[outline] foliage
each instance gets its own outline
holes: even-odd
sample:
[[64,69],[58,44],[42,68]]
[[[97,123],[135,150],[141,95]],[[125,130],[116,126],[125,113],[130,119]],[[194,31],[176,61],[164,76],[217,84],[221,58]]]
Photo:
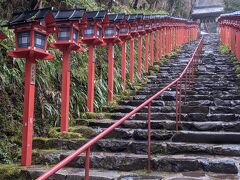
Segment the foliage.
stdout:
[[230,52],[230,48],[227,46],[222,44],[219,46],[219,50],[221,54],[226,54]]
[[230,12],[236,11],[240,9],[240,1],[238,0],[224,0],[225,6],[225,11]]

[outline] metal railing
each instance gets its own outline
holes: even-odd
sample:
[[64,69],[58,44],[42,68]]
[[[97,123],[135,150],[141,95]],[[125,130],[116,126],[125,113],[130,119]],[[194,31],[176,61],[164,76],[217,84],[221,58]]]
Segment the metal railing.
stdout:
[[179,123],[181,119],[181,110],[182,94],[182,90],[183,80],[184,78],[185,89],[184,98],[186,102],[186,95],[187,97],[186,91],[190,88],[193,83],[197,63],[196,62],[201,51],[203,44],[204,38],[202,37],[190,60],[185,68],[179,77],[150,98],[137,107],[132,111],[127,114],[122,118],[109,127],[91,140],[89,141],[77,150],[68,156],[57,164],[44,174],[37,178],[37,180],[44,180],[52,175],[65,166],[81,154],[85,152],[86,153],[85,164],[85,180],[89,180],[90,162],[90,157],[91,147],[107,135],[112,131],[123,123],[129,118],[141,110],[146,106],[148,107],[148,114],[147,118],[148,124],[148,164],[148,172],[152,171],[151,170],[151,104],[153,100],[154,100],[164,93],[165,91],[174,86],[176,86],[176,130],[178,130]]

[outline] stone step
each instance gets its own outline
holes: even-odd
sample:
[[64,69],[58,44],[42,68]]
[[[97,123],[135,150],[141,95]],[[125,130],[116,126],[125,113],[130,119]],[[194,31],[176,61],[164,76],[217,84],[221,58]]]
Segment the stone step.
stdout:
[[[198,131],[221,131],[236,132],[240,132],[240,122],[236,121],[234,122],[214,121],[199,121],[195,122],[187,121],[183,121],[179,122],[179,130]],[[151,129],[156,129],[163,130],[161,129],[170,130],[176,130],[176,121],[174,120],[160,120],[162,121],[151,120]],[[117,121],[111,120],[78,120],[79,125],[86,124],[91,127],[95,128],[99,127],[104,128],[106,128],[115,123]],[[130,121],[125,121],[121,126],[120,124],[119,128],[140,129],[147,129],[148,126],[147,121],[137,120],[128,120]]]
[[179,131],[172,137],[172,141],[175,142],[187,142],[202,143],[206,143],[225,144],[240,144],[240,133],[238,132],[228,132],[222,131],[216,132],[212,132],[188,131]]
[[[224,113],[226,114],[231,113],[231,114],[235,113],[240,112],[240,107],[217,107],[199,106],[188,106],[182,105],[181,107],[182,113],[203,113],[208,114],[209,112],[214,113]],[[172,113],[176,112],[176,107],[174,106],[151,106],[151,112],[154,113],[160,112],[165,113]],[[111,109],[109,112],[116,112],[127,113],[132,111],[137,107],[133,106],[119,106],[115,109]],[[146,113],[148,112],[148,108],[147,106],[138,112],[144,113]]]
[[[184,113],[188,114],[189,113],[193,113],[212,114],[240,114],[240,105],[236,105],[231,107],[225,106],[187,106],[183,103],[181,106],[181,112]],[[176,112],[176,107],[174,106],[151,106],[151,113],[172,113]],[[133,106],[118,106],[115,110],[111,109],[107,112],[114,112],[119,113],[117,112],[123,113],[127,113],[132,111],[137,107]],[[146,113],[148,112],[148,108],[147,106],[138,112],[141,113]]]
[[[236,144],[219,144],[197,143],[174,142],[164,141],[157,141],[151,140],[151,154],[167,154],[171,155],[176,154],[198,154],[211,155],[232,156],[236,156],[240,157],[240,145]],[[117,139],[102,139],[90,148],[92,152],[121,152],[139,154],[147,154],[148,147],[147,146],[147,141],[125,140],[124,141]],[[49,149],[50,150],[55,149],[56,151],[61,150],[76,150],[89,140],[68,139],[64,139],[50,138],[44,140],[40,138],[35,138],[33,142],[34,151],[36,155],[35,156],[36,158],[38,150],[45,150],[47,153]]]
[[[131,172],[115,171],[100,169],[95,169],[91,168],[90,170],[90,174],[89,176],[90,180],[112,180],[130,178],[141,178],[142,175],[135,172]],[[55,180],[78,180],[82,179],[83,180],[85,176],[85,169],[81,168],[72,168],[68,167],[60,170],[48,179]],[[34,166],[36,167],[31,167],[26,170],[26,179],[35,179],[48,170],[49,170],[49,166]],[[158,175],[160,176],[153,176],[149,175],[146,177],[153,178],[162,178],[160,174]]]
[[[240,105],[240,100],[235,100],[237,101],[231,100],[219,100],[217,99],[213,101],[207,100],[192,101],[184,102],[182,103],[186,106],[209,106],[220,105],[231,106]],[[118,102],[119,106],[138,106],[144,102],[145,101],[139,100],[121,100],[119,101]],[[168,101],[156,100],[152,100],[154,101],[150,104],[153,106],[161,106],[159,107],[166,106],[174,106],[176,105],[176,101]]]
[[[183,114],[182,112],[181,116],[181,120],[184,121],[222,121],[227,122],[238,121],[240,116],[239,114],[211,114],[195,113]],[[176,114],[174,113],[151,113],[151,120],[175,120],[176,118]],[[111,119],[115,119],[117,120],[125,116],[127,114],[125,113],[105,113],[106,117],[110,117]],[[128,119],[143,120],[147,120],[147,113],[138,113],[133,116]]]
[[[153,155],[151,160],[151,164],[152,170],[155,170],[163,172],[177,172],[192,171],[201,170],[219,173],[234,174],[238,173],[237,162],[234,158],[205,156],[201,155],[197,156],[191,155],[166,155],[168,156],[160,155]],[[119,153],[91,153],[91,159],[90,163],[92,168],[102,169],[117,170],[124,171],[141,170],[147,168],[147,155],[142,155]],[[84,167],[85,158],[83,154],[77,158],[68,165],[71,167]],[[70,152],[66,153],[62,153],[60,159],[65,158]]]
[[[216,94],[202,95],[198,95],[199,94],[195,95],[187,95],[188,100],[192,101],[205,100],[214,100],[214,98],[222,100],[240,100],[240,95],[233,95],[225,94],[227,95],[220,94],[222,95]],[[171,101],[175,100],[175,92],[168,91],[163,94],[164,95],[158,96],[160,97],[155,99],[157,100]],[[148,100],[146,99],[150,96],[144,95],[137,95],[130,97],[130,99],[137,100]],[[182,97],[184,97],[183,95]]]

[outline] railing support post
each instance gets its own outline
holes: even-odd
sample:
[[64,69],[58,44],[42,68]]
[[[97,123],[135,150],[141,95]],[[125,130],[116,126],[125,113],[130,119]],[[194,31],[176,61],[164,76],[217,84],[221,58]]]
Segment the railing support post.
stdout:
[[89,180],[89,177],[90,173],[89,175],[90,169],[90,149],[89,147],[86,151],[85,167],[85,180]]
[[151,173],[151,103],[149,103],[148,106],[148,173]]
[[176,131],[178,131],[178,120],[179,106],[178,93],[178,80],[176,83]]

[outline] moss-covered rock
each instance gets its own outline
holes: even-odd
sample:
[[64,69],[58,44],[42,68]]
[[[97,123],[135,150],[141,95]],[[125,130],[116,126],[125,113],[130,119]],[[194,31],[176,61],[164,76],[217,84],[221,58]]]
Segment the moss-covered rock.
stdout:
[[15,179],[20,180],[24,180],[26,179],[26,175],[24,169],[19,165],[12,164],[6,165],[0,164],[0,180],[13,180]]
[[97,135],[96,130],[95,132],[92,128],[85,126],[75,126],[77,127],[73,127],[69,128],[69,131],[73,132],[71,133],[76,133],[80,134],[85,138],[89,138],[93,137]]
[[[73,132],[63,132],[65,133],[60,132],[60,128],[51,128],[49,131],[48,136],[51,138],[67,139],[83,139],[83,135],[81,133]],[[69,129],[70,131],[70,128]]]

